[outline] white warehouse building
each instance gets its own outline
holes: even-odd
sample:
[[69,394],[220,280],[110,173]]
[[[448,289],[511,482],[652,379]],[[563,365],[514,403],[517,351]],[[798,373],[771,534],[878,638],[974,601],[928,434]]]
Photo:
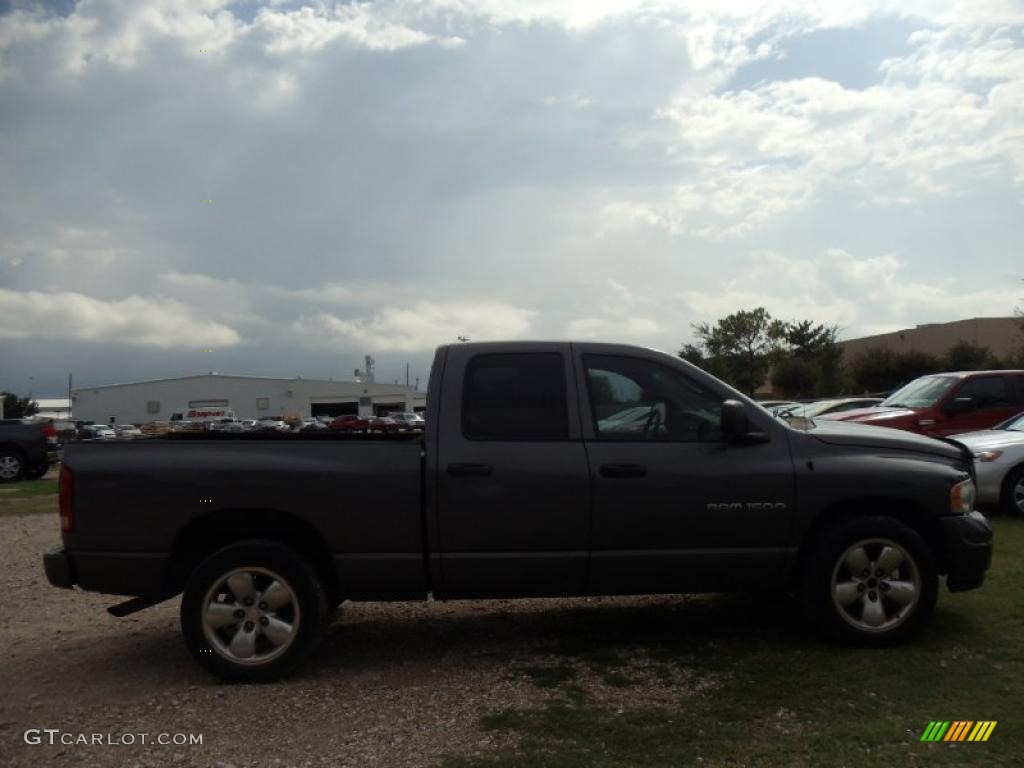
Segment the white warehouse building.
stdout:
[[98,423],[143,423],[169,420],[173,412],[183,411],[187,420],[189,411],[232,410],[237,418],[336,416],[345,414],[378,415],[391,411],[422,411],[426,404],[426,394],[408,386],[366,382],[228,375],[212,372],[207,374],[73,389],[71,394],[73,419]]

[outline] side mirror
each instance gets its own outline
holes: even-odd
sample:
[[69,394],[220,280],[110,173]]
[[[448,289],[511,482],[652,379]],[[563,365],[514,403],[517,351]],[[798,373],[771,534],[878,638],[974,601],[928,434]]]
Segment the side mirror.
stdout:
[[746,435],[749,431],[749,421],[743,403],[730,399],[723,402],[720,414],[720,430],[725,441],[733,441]]
[[945,405],[944,411],[949,415],[954,415],[972,412],[976,409],[976,403],[973,397],[967,396],[962,397],[957,397]]

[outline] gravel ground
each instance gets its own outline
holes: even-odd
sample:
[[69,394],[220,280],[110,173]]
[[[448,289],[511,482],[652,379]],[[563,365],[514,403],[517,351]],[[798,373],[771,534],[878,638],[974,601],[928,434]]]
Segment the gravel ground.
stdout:
[[[51,588],[45,580],[39,554],[60,539],[57,515],[35,515],[0,518],[0,576],[5,603],[0,642],[6,651],[0,669],[0,764],[16,766],[62,765],[359,766],[434,766],[446,755],[474,755],[508,744],[479,728],[479,717],[500,709],[537,707],[563,691],[543,685],[546,674],[568,676],[596,702],[621,709],[639,703],[666,703],[714,684],[707,678],[691,677],[685,669],[647,658],[644,631],[664,631],[666,618],[684,598],[664,597],[346,605],[315,655],[296,677],[274,685],[223,686],[191,661],[179,636],[176,599],[121,620],[109,616],[104,609],[118,598]],[[24,734],[29,728],[56,729],[73,734],[202,733],[203,744],[194,746],[26,744]],[[617,671],[626,671],[634,684],[621,686],[601,667],[574,654],[574,646],[601,652],[601,637],[616,637],[606,656]],[[634,637],[623,627],[648,627]]]

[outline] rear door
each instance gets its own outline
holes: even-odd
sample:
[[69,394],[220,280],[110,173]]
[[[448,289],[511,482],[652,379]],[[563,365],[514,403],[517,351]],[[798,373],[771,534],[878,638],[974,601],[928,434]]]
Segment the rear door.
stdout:
[[492,345],[456,345],[448,348],[438,425],[436,477],[437,541],[441,559],[441,576],[444,597],[552,596],[582,594],[586,582],[590,500],[586,455],[581,439],[572,365],[567,344]]
[[593,510],[589,588],[594,594],[721,590],[778,586],[791,553],[788,544],[795,502],[793,469],[787,436],[767,414],[747,407],[752,420],[761,417],[767,440],[743,444],[722,442],[719,425],[721,406],[726,394],[666,357],[635,350],[612,353],[602,345],[575,345],[579,365],[584,437],[588,452]]

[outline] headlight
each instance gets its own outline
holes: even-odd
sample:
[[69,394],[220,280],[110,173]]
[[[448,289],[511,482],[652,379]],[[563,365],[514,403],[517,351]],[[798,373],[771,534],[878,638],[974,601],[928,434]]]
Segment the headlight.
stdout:
[[975,499],[975,488],[974,483],[970,480],[965,480],[951,487],[950,496],[950,510],[952,514],[968,514],[973,510]]
[[1002,455],[1003,451],[979,451],[973,453],[973,458],[979,462],[989,462],[994,461]]

